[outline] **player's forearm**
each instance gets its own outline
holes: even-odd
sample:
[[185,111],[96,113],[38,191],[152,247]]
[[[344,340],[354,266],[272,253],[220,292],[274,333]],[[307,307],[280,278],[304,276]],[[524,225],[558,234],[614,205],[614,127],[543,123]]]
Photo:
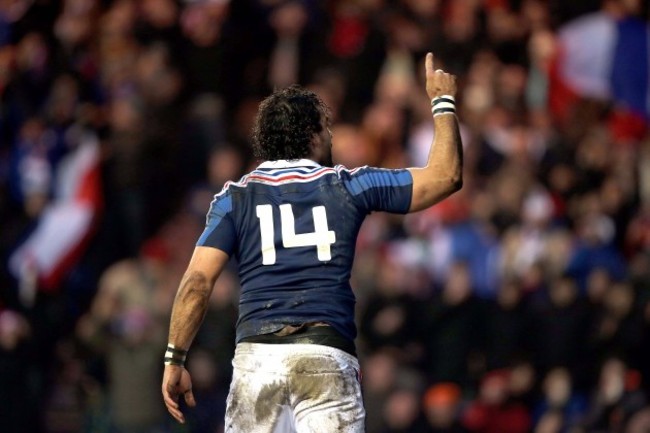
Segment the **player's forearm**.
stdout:
[[414,188],[410,211],[416,211],[424,209],[442,200],[462,188],[463,154],[462,141],[460,135],[458,123],[455,115],[448,114],[434,117],[435,137],[429,153],[427,165],[422,168],[411,169]]
[[211,288],[210,280],[202,273],[194,271],[188,273],[184,276],[176,296],[172,310],[168,342],[175,347],[182,349],[187,350],[191,344],[202,322],[208,307],[209,299]]
[[427,168],[434,179],[439,178],[443,182],[448,184],[449,193],[453,193],[462,187],[463,151],[461,138],[457,119],[455,115],[441,115],[433,117],[435,132],[435,137],[430,150],[426,169]]

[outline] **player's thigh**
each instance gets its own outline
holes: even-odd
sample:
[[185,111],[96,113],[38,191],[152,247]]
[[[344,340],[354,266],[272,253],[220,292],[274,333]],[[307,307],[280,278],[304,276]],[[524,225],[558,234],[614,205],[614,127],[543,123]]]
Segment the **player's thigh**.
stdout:
[[226,404],[225,427],[225,433],[275,433],[280,424],[285,424],[287,403],[284,376],[271,374],[238,367],[234,360],[233,376]]

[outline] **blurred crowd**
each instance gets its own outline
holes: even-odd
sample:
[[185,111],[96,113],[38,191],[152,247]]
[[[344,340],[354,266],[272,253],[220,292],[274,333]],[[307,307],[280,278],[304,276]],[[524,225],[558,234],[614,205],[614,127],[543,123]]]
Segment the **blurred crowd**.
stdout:
[[[212,194],[256,165],[250,154],[250,129],[259,102],[273,90],[296,82],[315,90],[331,109],[335,163],[403,168],[424,163],[434,132],[423,77],[423,56],[429,50],[436,55],[436,66],[459,76],[458,110],[465,150],[465,181],[462,191],[429,210],[406,216],[371,214],[360,232],[353,272],[368,433],[650,432],[650,109],[638,111],[606,92],[586,92],[562,81],[562,35],[590,19],[625,24],[648,32],[648,4],[635,0],[0,0],[0,431],[4,433],[154,433],[222,431],[237,312],[238,281],[234,266],[221,275],[210,300],[210,308],[187,360],[198,406],[187,411],[187,426],[175,425],[164,409],[159,389],[170,308],[179,281],[203,224]],[[587,34],[575,48],[580,54],[600,45]],[[96,163],[97,175],[73,180],[80,160],[89,174]],[[636,71],[650,61],[642,56],[632,62],[631,77]],[[62,206],[83,219],[56,218]],[[44,250],[51,266],[46,269],[37,255]],[[15,253],[31,239],[31,254]]]

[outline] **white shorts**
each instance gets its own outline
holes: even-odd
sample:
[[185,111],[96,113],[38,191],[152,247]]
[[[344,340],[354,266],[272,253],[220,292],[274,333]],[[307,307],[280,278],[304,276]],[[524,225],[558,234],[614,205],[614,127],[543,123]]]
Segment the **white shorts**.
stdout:
[[364,433],[365,412],[361,392],[359,363],[355,357],[336,348],[312,344],[277,344],[241,343],[237,345],[233,361],[233,376],[227,401],[225,421],[225,433]]

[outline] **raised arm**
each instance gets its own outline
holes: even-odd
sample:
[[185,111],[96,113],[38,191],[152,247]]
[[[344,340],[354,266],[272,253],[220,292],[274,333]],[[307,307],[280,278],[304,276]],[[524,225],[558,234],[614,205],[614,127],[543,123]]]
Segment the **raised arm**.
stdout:
[[425,60],[426,76],[426,90],[429,97],[433,102],[438,102],[435,107],[443,107],[440,112],[433,115],[435,137],[431,145],[426,167],[416,168],[409,168],[413,179],[413,188],[411,205],[408,212],[415,212],[429,207],[462,188],[463,149],[457,120],[454,112],[450,110],[454,104],[436,99],[445,96],[456,97],[456,77],[441,70],[434,70],[434,59],[432,53],[428,53]]
[[165,368],[162,386],[163,397],[169,413],[180,422],[184,424],[184,417],[178,406],[178,398],[183,395],[187,404],[191,406],[196,405],[191,389],[191,378],[183,365],[185,354],[189,348],[204,318],[208,306],[209,298],[215,282],[225,266],[229,258],[226,253],[218,249],[210,247],[197,246],[194,252],[187,269],[182,279],[173,305],[170,324],[168,347],[165,357]]

